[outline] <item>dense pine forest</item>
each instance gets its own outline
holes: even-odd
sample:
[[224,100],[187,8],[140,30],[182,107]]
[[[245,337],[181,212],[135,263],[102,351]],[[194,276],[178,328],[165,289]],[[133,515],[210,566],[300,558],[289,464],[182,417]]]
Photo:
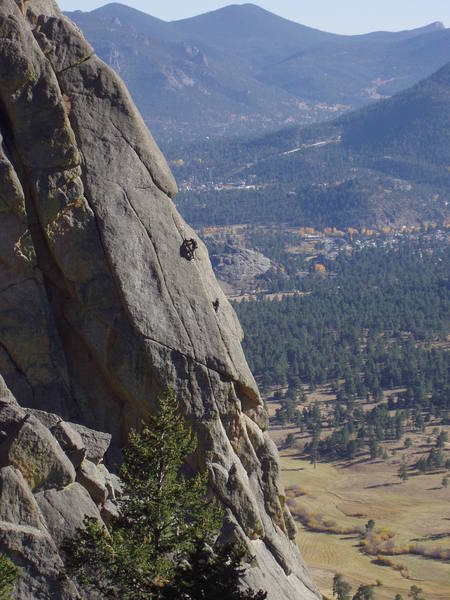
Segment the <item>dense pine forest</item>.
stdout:
[[450,397],[447,341],[450,319],[448,268],[450,263],[449,248],[435,243],[422,248],[420,241],[404,241],[396,248],[375,247],[362,249],[349,256],[342,253],[333,263],[334,277],[315,275],[304,278],[300,292],[294,296],[276,300],[260,300],[243,302],[235,306],[245,332],[244,348],[251,367],[260,378],[264,390],[273,385],[289,385],[291,398],[301,397],[306,384],[310,389],[328,382],[336,394],[339,405],[351,405],[356,398],[374,402],[383,398],[383,389],[404,388],[391,402],[390,408],[423,408],[440,413],[448,410]]

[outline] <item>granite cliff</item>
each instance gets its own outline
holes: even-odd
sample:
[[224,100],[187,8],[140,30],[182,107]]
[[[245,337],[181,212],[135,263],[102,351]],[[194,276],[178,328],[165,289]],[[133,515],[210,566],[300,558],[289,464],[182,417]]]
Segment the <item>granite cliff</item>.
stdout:
[[[178,192],[169,168],[120,79],[98,59],[78,28],[61,14],[53,0],[2,0],[0,7],[0,375],[0,549],[23,569],[17,589],[20,598],[79,598],[74,584],[64,575],[58,544],[80,524],[85,513],[107,520],[114,511],[115,494],[120,493],[120,483],[113,471],[129,429],[154,409],[158,391],[173,385],[185,416],[199,435],[198,466],[208,468],[211,488],[226,508],[226,527],[244,538],[255,558],[247,573],[247,583],[266,589],[270,600],[316,599],[320,596],[294,544],[295,525],[285,504],[276,449],[265,431],[267,418],[256,385],[241,348],[242,329],[214,277],[206,248],[177,212],[171,199]],[[198,245],[194,260],[188,260],[182,244],[193,237]]]

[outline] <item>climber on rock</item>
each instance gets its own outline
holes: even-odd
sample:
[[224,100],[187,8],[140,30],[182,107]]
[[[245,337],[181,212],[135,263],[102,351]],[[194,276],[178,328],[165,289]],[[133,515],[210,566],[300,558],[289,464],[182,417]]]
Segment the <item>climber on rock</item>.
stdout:
[[198,248],[198,242],[193,238],[185,239],[182,244],[180,250],[180,255],[184,258],[190,261],[195,258],[195,252]]

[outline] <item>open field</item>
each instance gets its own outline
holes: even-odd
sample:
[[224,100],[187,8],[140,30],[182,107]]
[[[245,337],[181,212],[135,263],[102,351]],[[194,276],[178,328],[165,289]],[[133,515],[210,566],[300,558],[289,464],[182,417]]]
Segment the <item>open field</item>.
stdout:
[[[280,450],[283,482],[286,489],[287,501],[298,525],[298,545],[323,595],[332,598],[332,580],[335,573],[341,573],[352,586],[354,593],[360,584],[383,584],[375,588],[375,600],[393,600],[397,593],[407,600],[411,585],[423,588],[425,600],[450,600],[450,489],[442,486],[443,476],[450,476],[450,471],[445,469],[421,475],[413,467],[420,457],[426,456],[435,443],[437,430],[450,432],[450,426],[438,424],[438,420],[431,420],[422,433],[406,426],[402,440],[381,442],[388,458],[370,459],[368,451],[359,453],[353,460],[337,460],[330,462],[318,462],[315,469],[303,451],[304,445],[312,439],[307,432],[302,433],[292,425],[282,427],[274,423],[275,411],[281,404],[269,398],[267,404],[271,422],[270,433]],[[374,532],[376,536],[392,536],[387,546],[380,545],[380,552],[369,556],[362,547],[367,523],[371,519],[375,521]],[[308,396],[307,405],[315,401],[320,403],[325,424],[336,398],[323,386]],[[403,459],[409,465],[409,478],[404,484],[396,474]],[[288,434],[294,434],[294,445],[286,449],[284,443]],[[450,445],[447,441],[443,449],[445,456],[450,458]],[[322,437],[329,435],[331,431],[326,425]],[[403,441],[410,437],[411,445],[406,448]],[[433,554],[433,558],[411,553]],[[385,552],[393,548],[394,555]],[[374,407],[366,404],[366,410]]]
[[[357,461],[347,464],[340,462],[328,464],[318,463],[315,470],[308,460],[303,460],[291,449],[282,452],[282,475],[293,514],[302,509],[311,515],[322,515],[333,522],[335,528],[363,528],[369,519],[375,520],[375,530],[386,528],[394,533],[395,547],[418,543],[430,552],[439,548],[450,549],[450,489],[441,487],[443,473],[412,476],[403,484],[397,477],[400,452],[388,460]],[[406,599],[411,585],[415,584],[423,589],[427,600],[450,600],[450,562],[407,554],[382,557],[392,562],[392,566],[381,566],[376,563],[377,557],[365,555],[360,547],[361,536],[315,532],[304,526],[298,521],[298,543],[304,558],[322,592],[331,598],[332,577],[339,571],[355,590],[361,583],[376,584],[378,579],[383,585],[375,589],[376,600],[393,600],[398,592]]]

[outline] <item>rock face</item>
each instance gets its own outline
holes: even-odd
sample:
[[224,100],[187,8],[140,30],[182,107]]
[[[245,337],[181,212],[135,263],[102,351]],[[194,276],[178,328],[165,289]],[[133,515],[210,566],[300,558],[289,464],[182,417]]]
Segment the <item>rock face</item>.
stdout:
[[[96,496],[97,504],[88,490],[93,485],[89,480],[86,486],[74,481],[75,471],[69,458],[73,446],[66,445],[66,455],[51,431],[42,421],[51,424],[58,418],[57,430],[62,429],[70,434],[70,425],[55,415],[48,414],[40,421],[21,408],[11,394],[0,375],[0,429],[3,433],[0,475],[0,552],[7,554],[22,569],[16,589],[16,597],[24,600],[57,598],[72,600],[80,597],[75,585],[65,574],[60,548],[64,538],[72,536],[76,528],[81,527],[85,516],[97,518],[101,522],[101,511],[108,515],[114,508],[115,491],[105,488],[105,493],[100,497]],[[112,477],[104,465],[99,468],[92,464],[91,477],[103,481]]]
[[[241,348],[242,329],[214,277],[206,248],[179,216],[171,199],[178,190],[168,167],[119,78],[97,58],[77,27],[62,15],[52,0],[1,0],[0,15],[0,371],[10,391],[2,383],[0,393],[0,455],[4,490],[20,488],[28,518],[21,518],[21,508],[1,516],[0,550],[9,553],[21,565],[20,598],[78,598],[74,585],[64,577],[58,548],[60,531],[68,533],[80,524],[81,514],[112,514],[115,489],[121,488],[106,468],[120,461],[120,451],[129,430],[156,408],[156,398],[160,390],[173,385],[182,409],[199,436],[199,467],[208,467],[211,487],[227,509],[227,523],[244,539],[257,559],[248,571],[248,581],[267,590],[269,600],[316,599],[319,595],[294,544],[295,525],[285,504],[276,449],[265,432],[267,417]],[[197,238],[196,258],[188,260],[182,250],[184,239]],[[34,447],[40,449],[33,464],[25,458]],[[219,298],[218,311],[212,304]]]
[[272,261],[261,253],[248,249],[226,244],[219,254],[211,253],[211,262],[215,273],[219,280],[231,285],[235,288],[246,289],[257,286],[258,278],[264,274],[273,267]]

